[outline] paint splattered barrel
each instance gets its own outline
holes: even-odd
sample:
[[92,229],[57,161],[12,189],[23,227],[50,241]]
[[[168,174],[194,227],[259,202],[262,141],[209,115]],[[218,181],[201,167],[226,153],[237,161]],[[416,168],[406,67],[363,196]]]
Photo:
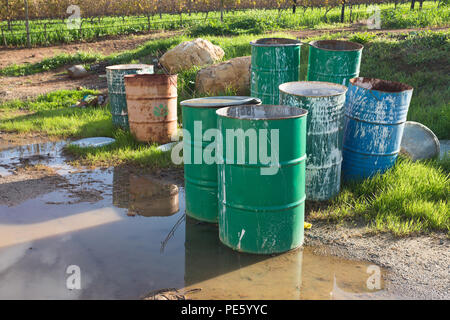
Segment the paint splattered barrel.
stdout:
[[359,76],[362,52],[364,47],[358,43],[348,41],[334,40],[319,40],[310,43],[308,73],[307,81],[319,81],[336,83],[348,86],[349,80]]
[[345,95],[347,91],[347,87],[338,84],[326,82],[291,82],[280,85],[280,104],[298,107],[305,109],[309,112],[307,124],[307,154],[306,177],[306,194],[308,200],[319,201],[328,200],[336,196],[340,190],[342,155],[343,136]]
[[110,108],[112,116],[112,121],[114,126],[127,130],[129,129],[126,96],[124,78],[125,75],[136,74],[138,71],[153,74],[153,65],[139,64],[127,64],[125,65],[120,65],[110,66],[106,68]]
[[185,164],[184,163],[185,179],[186,214],[191,217],[201,221],[216,223],[218,219],[217,186],[217,167],[216,162],[207,161],[204,156],[205,152],[214,156],[209,148],[215,139],[208,141],[203,139],[206,132],[211,129],[217,129],[217,119],[216,110],[228,106],[235,106],[247,104],[260,104],[261,100],[249,97],[230,96],[228,97],[213,97],[192,99],[181,102],[183,123],[183,136]]
[[136,75],[125,75],[125,82],[128,113],[130,130],[134,137],[141,142],[154,142],[162,144],[171,142],[177,134],[177,75],[161,74],[138,74]]
[[262,105],[256,106],[229,107],[218,110],[218,127],[223,136],[222,161],[218,163],[219,184],[218,188],[219,200],[219,234],[221,242],[237,251],[259,254],[271,254],[289,251],[302,245],[304,236],[305,174],[306,156],[306,133],[307,111],[300,108],[285,106]]
[[394,165],[401,147],[402,136],[413,91],[411,86],[402,83],[370,78],[354,78],[350,82],[345,109],[345,122],[343,156],[343,180],[356,180],[368,178],[378,173],[382,173]]
[[251,77],[251,96],[256,97],[261,99],[263,104],[273,104],[277,105],[279,101],[279,85],[286,82],[299,81],[300,59],[300,49],[301,45],[300,41],[292,39],[276,38],[265,38],[251,42],[252,48]]

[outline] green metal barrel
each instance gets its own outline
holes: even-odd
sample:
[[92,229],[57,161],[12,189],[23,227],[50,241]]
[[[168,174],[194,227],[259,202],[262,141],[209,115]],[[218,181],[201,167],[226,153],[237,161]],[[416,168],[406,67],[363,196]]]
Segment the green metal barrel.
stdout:
[[129,129],[126,95],[125,89],[124,76],[138,73],[138,71],[142,71],[144,73],[148,73],[153,74],[154,70],[153,65],[139,64],[129,64],[125,65],[120,65],[110,66],[106,68],[110,108],[112,116],[112,121],[114,126],[127,130]]
[[319,81],[336,83],[348,86],[349,80],[359,76],[362,51],[364,47],[361,44],[348,41],[332,40],[320,40],[311,42],[309,52],[308,81]]
[[252,42],[251,41],[252,49],[251,76],[251,96],[256,97],[261,99],[263,104],[272,104],[277,105],[279,102],[279,87],[282,83],[299,80],[300,62],[300,48],[301,44],[298,40],[279,38],[265,38]]
[[223,108],[217,111],[219,129],[223,136],[222,161],[218,163],[219,181],[219,239],[226,245],[237,251],[259,254],[271,254],[289,251],[302,245],[304,236],[305,175],[306,155],[306,138],[307,110],[288,106],[278,106],[260,105]]
[[[261,100],[249,97],[215,97],[192,99],[181,102],[182,109],[184,152],[185,161],[184,165],[185,179],[186,213],[189,216],[198,220],[213,223],[218,223],[217,176],[217,167],[216,162],[210,163],[204,156],[209,149],[206,149],[216,140],[205,140],[204,136],[207,131],[211,129],[217,129],[217,119],[216,110],[228,106],[236,106],[246,104],[260,104]],[[215,157],[215,152],[212,150],[211,155]],[[186,162],[187,154],[191,155]]]
[[280,103],[305,109],[309,112],[307,127],[307,155],[306,178],[306,194],[308,200],[319,201],[331,199],[337,195],[340,191],[341,172],[343,141],[344,113],[344,105],[346,97],[347,87],[333,83],[323,82],[292,82],[280,85]]

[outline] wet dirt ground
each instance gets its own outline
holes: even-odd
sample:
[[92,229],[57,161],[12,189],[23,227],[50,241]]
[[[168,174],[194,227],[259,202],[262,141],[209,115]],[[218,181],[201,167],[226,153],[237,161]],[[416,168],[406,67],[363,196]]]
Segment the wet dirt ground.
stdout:
[[[374,239],[366,239],[365,247],[360,243],[345,243],[331,230],[324,232],[324,226],[316,225],[306,236],[306,247],[282,255],[268,256],[249,255],[236,252],[222,245],[219,240],[217,226],[198,222],[184,216],[184,194],[182,172],[177,171],[161,172],[157,175],[125,167],[98,169],[73,168],[67,165],[62,150],[66,142],[51,142],[42,144],[18,147],[0,151],[0,299],[138,299],[146,297],[150,292],[173,288],[179,289],[189,299],[383,299],[416,298],[422,293],[434,298],[448,298],[448,242],[443,243],[441,252],[430,246],[432,254],[441,254],[435,265],[447,271],[447,278],[437,278],[443,283],[434,290],[419,282],[416,287],[410,285],[417,274],[423,273],[423,281],[433,281],[433,276],[414,266],[412,260],[390,265],[391,260],[383,260],[382,251],[393,251]],[[397,250],[394,254],[403,259],[404,250],[411,242],[396,242]],[[370,246],[377,250],[379,259],[356,252],[371,252]],[[80,289],[69,290],[75,283],[80,278]],[[429,262],[436,256],[432,255],[425,260]],[[408,261],[409,267],[400,271]]]

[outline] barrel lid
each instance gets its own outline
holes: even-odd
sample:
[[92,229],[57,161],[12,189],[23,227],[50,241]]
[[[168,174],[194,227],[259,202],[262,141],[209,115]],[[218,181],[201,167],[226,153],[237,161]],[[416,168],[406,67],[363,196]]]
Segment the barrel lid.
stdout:
[[405,125],[401,145],[401,152],[408,155],[413,161],[431,159],[440,156],[440,143],[438,139],[434,133],[427,127],[422,124],[413,121],[409,121],[405,123]]
[[261,100],[257,98],[250,97],[244,96],[218,96],[214,97],[210,97],[198,98],[182,101],[180,104],[181,106],[203,108],[220,108],[230,106],[234,106],[254,104],[261,104]]
[[272,47],[289,46],[298,46],[302,43],[298,40],[286,38],[263,38],[250,42],[251,45],[256,46]]
[[279,90],[284,93],[297,96],[310,97],[315,98],[336,96],[345,94],[347,92],[348,88],[345,86],[334,83],[327,82],[311,81],[301,81],[299,82],[291,82],[285,83],[279,86]]
[[90,147],[97,148],[106,146],[111,144],[115,142],[116,140],[112,138],[106,137],[91,137],[93,138],[88,138],[72,142],[72,143],[69,144],[72,145],[77,146],[81,148],[86,148]]
[[365,48],[362,44],[354,42],[341,40],[316,40],[318,41],[313,41],[309,43],[310,45],[314,47],[322,50],[333,51],[359,51]]
[[107,70],[139,70],[148,69],[153,70],[154,66],[153,65],[143,64],[124,64],[120,65],[115,65],[106,67]]
[[308,111],[304,109],[296,107],[291,106],[279,105],[246,105],[242,106],[227,107],[216,110],[216,114],[220,117],[222,117],[243,120],[251,120],[255,121],[266,120],[279,120],[297,118],[303,117],[307,115]]

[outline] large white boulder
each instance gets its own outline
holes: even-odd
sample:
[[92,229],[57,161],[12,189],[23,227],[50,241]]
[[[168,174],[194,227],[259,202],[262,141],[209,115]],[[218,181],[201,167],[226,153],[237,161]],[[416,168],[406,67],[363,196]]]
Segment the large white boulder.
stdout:
[[202,66],[209,65],[221,60],[224,55],[224,51],[219,46],[213,45],[210,41],[199,38],[192,41],[183,42],[165,53],[160,59],[160,63],[165,69],[171,73],[176,73],[183,70],[187,70],[194,66]]
[[251,56],[232,58],[231,60],[207,67],[200,70],[197,75],[196,82],[196,88],[198,92],[214,95],[224,93],[227,89],[231,88],[235,90],[238,95],[247,95],[250,87],[250,80]]

